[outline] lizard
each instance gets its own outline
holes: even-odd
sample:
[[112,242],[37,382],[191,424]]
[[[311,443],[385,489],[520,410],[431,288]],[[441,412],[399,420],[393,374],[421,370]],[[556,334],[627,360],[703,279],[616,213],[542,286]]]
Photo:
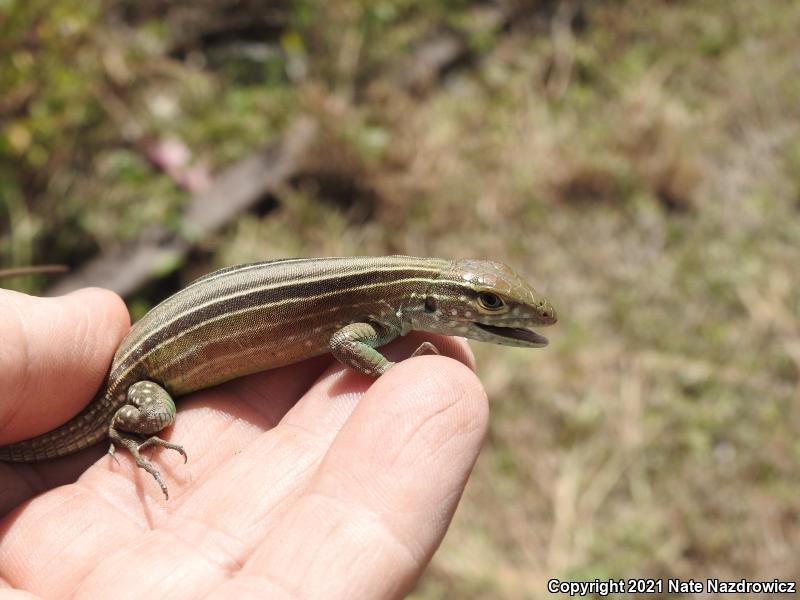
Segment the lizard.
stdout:
[[[549,340],[530,328],[554,324],[558,320],[553,306],[507,265],[494,261],[471,259],[452,260],[403,256],[280,259],[239,265],[217,270],[199,278],[151,309],[131,328],[116,351],[106,377],[93,400],[71,420],[49,432],[0,447],[0,461],[33,462],[71,454],[108,438],[111,457],[119,446],[128,450],[139,467],[152,475],[168,500],[168,489],[156,466],[140,454],[147,447],[160,446],[177,451],[187,460],[184,447],[156,435],[176,420],[175,398],[249,374],[298,362],[330,351],[340,362],[365,375],[377,378],[394,365],[377,348],[412,331],[451,335],[516,347],[544,347]],[[439,353],[433,344],[424,341],[411,356]]]

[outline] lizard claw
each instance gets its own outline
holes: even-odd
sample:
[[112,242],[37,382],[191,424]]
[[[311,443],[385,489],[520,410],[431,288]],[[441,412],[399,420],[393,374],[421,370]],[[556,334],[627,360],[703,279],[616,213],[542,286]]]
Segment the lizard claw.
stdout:
[[188,456],[184,449],[181,445],[175,444],[162,439],[156,436],[151,436],[139,445],[137,449],[140,451],[151,446],[158,446],[174,450],[180,453],[184,459],[185,464],[188,460]]
[[111,443],[107,452],[108,455],[119,465],[120,465],[119,459],[116,457],[115,452],[115,444]]
[[441,354],[436,346],[429,342],[423,342],[413,353],[410,357],[415,357],[425,355],[439,355]]

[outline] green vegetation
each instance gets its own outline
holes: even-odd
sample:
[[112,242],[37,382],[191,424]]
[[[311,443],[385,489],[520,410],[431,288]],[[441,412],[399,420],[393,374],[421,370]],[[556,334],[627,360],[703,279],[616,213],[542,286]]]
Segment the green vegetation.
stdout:
[[[250,214],[202,246],[193,265],[135,302],[140,306],[201,271],[225,264],[278,256],[397,253],[502,259],[532,278],[557,306],[561,320],[544,352],[474,347],[493,410],[490,435],[455,521],[414,598],[527,598],[543,596],[547,579],[630,577],[796,579],[800,541],[800,278],[800,4],[786,1],[616,2],[557,3],[520,0],[504,27],[490,3],[344,0],[260,3],[197,3],[4,0],[0,2],[0,256],[3,265],[81,261],[144,233],[151,222],[174,228],[187,194],[144,156],[146,140],[176,137],[216,171],[277,137],[294,118],[309,113],[321,122],[324,136],[302,176],[275,195],[275,209]],[[446,33],[464,41],[468,52],[427,85],[410,90],[401,83],[413,65],[405,62],[423,43]],[[40,291],[43,279],[19,283]]]

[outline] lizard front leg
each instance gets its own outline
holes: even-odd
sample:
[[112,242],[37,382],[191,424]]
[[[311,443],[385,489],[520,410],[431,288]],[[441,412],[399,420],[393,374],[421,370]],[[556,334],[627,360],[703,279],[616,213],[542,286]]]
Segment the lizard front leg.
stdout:
[[116,445],[123,446],[131,453],[137,465],[152,475],[158,483],[167,499],[168,495],[167,487],[154,465],[140,455],[140,451],[150,446],[160,446],[178,451],[186,462],[187,456],[182,446],[174,444],[153,435],[173,423],[176,412],[175,404],[168,392],[162,387],[152,381],[139,381],[129,387],[127,394],[128,403],[119,408],[112,419],[108,432],[111,441],[109,453],[113,456]]
[[[383,345],[394,339],[399,335],[399,331],[387,326],[363,322],[357,322],[348,325],[335,332],[331,338],[329,346],[333,355],[344,364],[363,374],[374,377],[380,376],[395,364],[374,348]],[[435,346],[428,342],[423,342],[411,356],[417,356],[425,354],[440,354]]]

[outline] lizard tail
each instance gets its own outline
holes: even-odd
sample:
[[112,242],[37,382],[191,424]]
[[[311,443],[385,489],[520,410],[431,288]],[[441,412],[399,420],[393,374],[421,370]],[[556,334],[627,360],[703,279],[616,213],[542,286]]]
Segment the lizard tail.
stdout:
[[6,445],[0,447],[0,461],[13,462],[33,462],[68,455],[93,445],[107,436],[109,423],[114,411],[114,404],[99,402],[95,399],[78,414],[60,427],[35,437]]

